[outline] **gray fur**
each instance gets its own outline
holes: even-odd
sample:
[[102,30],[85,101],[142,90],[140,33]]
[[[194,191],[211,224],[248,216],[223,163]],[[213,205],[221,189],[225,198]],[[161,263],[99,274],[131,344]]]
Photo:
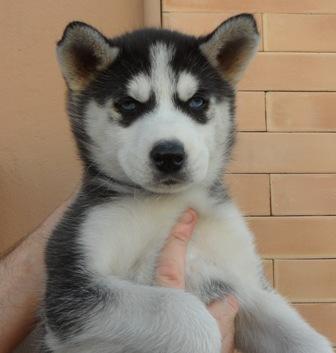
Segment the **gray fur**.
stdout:
[[277,353],[292,352],[290,353],[326,352],[330,351],[330,344],[324,337],[313,331],[309,325],[302,320],[299,316],[279,295],[274,292],[268,291],[260,291],[251,296],[241,308],[236,319],[236,347],[240,352],[257,353]]

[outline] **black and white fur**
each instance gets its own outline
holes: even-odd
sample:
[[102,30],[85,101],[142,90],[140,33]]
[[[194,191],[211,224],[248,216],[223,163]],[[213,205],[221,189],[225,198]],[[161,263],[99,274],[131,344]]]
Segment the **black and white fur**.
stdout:
[[[234,119],[235,87],[246,66],[257,50],[259,35],[252,15],[243,14],[225,21],[209,35],[197,38],[166,30],[154,29],[136,31],[110,40],[95,29],[83,23],[75,22],[68,25],[57,48],[58,57],[68,89],[68,108],[73,130],[84,167],[83,185],[80,192],[53,233],[48,244],[46,257],[48,276],[44,310],[46,351],[57,353],[220,353],[221,336],[216,322],[204,305],[231,292],[239,299],[240,309],[236,323],[236,346],[242,353],[333,353],[330,344],[307,324],[285,300],[269,287],[264,278],[259,257],[255,251],[253,237],[221,181],[234,139]],[[201,215],[188,251],[186,269],[186,291],[157,287],[154,278],[157,256],[172,226],[182,211],[190,206]],[[154,147],[167,142],[183,151],[183,164],[178,171],[162,172],[152,157]]]

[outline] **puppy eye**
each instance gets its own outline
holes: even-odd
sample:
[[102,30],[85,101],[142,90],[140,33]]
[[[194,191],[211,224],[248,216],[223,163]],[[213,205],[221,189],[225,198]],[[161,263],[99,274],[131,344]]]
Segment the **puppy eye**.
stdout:
[[204,98],[200,96],[193,96],[188,102],[188,104],[190,108],[195,110],[199,110],[203,108],[206,102]]
[[138,107],[138,102],[135,100],[131,98],[126,98],[121,101],[120,100],[119,104],[118,104],[121,109],[122,110],[126,112],[134,112]]

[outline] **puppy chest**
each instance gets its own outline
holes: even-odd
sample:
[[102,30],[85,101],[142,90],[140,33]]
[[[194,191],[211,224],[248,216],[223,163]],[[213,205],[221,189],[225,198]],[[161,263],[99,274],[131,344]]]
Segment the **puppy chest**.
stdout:
[[[90,270],[106,276],[110,275],[144,284],[152,284],[154,277],[158,256],[167,237],[178,216],[182,211],[175,205],[169,208],[166,204],[164,208],[147,207],[131,208],[110,206],[106,207],[100,207],[90,213],[82,226],[80,239],[82,247],[85,253]],[[199,290],[204,282],[211,287],[212,280],[219,281],[229,279],[237,272],[250,272],[254,265],[248,258],[246,250],[249,245],[244,243],[225,222],[220,222],[216,220],[204,217],[200,217],[188,249],[186,268],[186,277],[187,285],[193,291]],[[217,291],[220,286],[216,285]]]

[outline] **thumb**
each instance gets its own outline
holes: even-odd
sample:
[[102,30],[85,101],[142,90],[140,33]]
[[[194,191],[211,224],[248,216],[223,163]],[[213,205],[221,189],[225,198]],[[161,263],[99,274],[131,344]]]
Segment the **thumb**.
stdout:
[[156,281],[159,286],[174,288],[185,288],[185,260],[188,242],[191,238],[197,219],[197,215],[195,211],[189,208],[181,217],[171,231],[159,257],[156,273]]

